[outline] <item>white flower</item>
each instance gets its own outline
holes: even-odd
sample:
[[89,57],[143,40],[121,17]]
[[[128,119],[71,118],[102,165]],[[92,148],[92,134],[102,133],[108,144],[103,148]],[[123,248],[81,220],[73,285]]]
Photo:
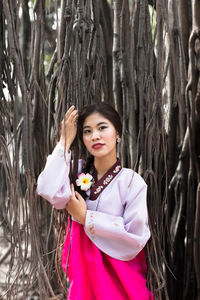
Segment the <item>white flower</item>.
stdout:
[[79,188],[84,191],[86,191],[90,188],[93,183],[93,178],[91,174],[87,173],[88,174],[82,173],[78,175],[78,179],[76,181],[76,185],[81,187]]

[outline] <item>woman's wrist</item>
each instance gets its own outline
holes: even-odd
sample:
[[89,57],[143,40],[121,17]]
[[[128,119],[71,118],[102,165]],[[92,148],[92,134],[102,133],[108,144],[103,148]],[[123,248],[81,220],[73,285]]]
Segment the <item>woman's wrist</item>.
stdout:
[[84,227],[85,225],[86,217],[87,209],[86,209],[81,218],[80,222]]
[[71,144],[67,141],[64,139],[60,138],[59,143],[60,141],[60,143],[63,147],[64,148],[65,148],[67,152],[69,151]]

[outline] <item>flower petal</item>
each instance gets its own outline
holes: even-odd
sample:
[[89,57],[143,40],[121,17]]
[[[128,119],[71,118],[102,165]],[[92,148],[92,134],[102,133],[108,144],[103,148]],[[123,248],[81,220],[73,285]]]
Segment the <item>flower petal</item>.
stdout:
[[84,176],[86,177],[90,180],[94,179],[92,178],[94,177],[90,174],[88,173]]
[[81,185],[81,190],[86,191],[90,188],[91,184],[90,183],[88,184]]
[[78,175],[78,178],[81,179],[83,177],[85,177],[85,173],[82,173]]
[[81,186],[81,182],[80,179],[77,179],[76,181],[76,185],[79,186]]

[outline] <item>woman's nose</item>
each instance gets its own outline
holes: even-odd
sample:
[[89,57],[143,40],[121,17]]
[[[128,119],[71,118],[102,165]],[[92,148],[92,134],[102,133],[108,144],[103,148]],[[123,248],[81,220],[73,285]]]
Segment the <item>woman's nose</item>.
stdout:
[[95,140],[100,138],[100,134],[98,130],[94,130],[92,133],[92,140]]

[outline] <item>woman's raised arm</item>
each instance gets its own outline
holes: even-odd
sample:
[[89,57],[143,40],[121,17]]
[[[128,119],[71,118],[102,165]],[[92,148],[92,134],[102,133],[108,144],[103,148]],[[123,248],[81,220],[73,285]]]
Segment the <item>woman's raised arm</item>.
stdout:
[[57,209],[64,209],[67,203],[72,195],[70,187],[69,173],[70,169],[71,152],[69,150],[76,136],[77,132],[77,125],[76,123],[78,115],[78,110],[75,110],[75,106],[71,106],[67,112],[61,124],[61,130],[60,141],[55,148],[52,154],[48,156],[46,164],[44,169],[38,178],[37,185],[37,193],[48,201]]
[[37,182],[37,193],[52,204],[56,209],[64,209],[72,194],[71,193],[69,175],[70,168],[71,152],[67,152],[59,142],[50,156],[48,156],[46,164],[44,169],[39,176]]

